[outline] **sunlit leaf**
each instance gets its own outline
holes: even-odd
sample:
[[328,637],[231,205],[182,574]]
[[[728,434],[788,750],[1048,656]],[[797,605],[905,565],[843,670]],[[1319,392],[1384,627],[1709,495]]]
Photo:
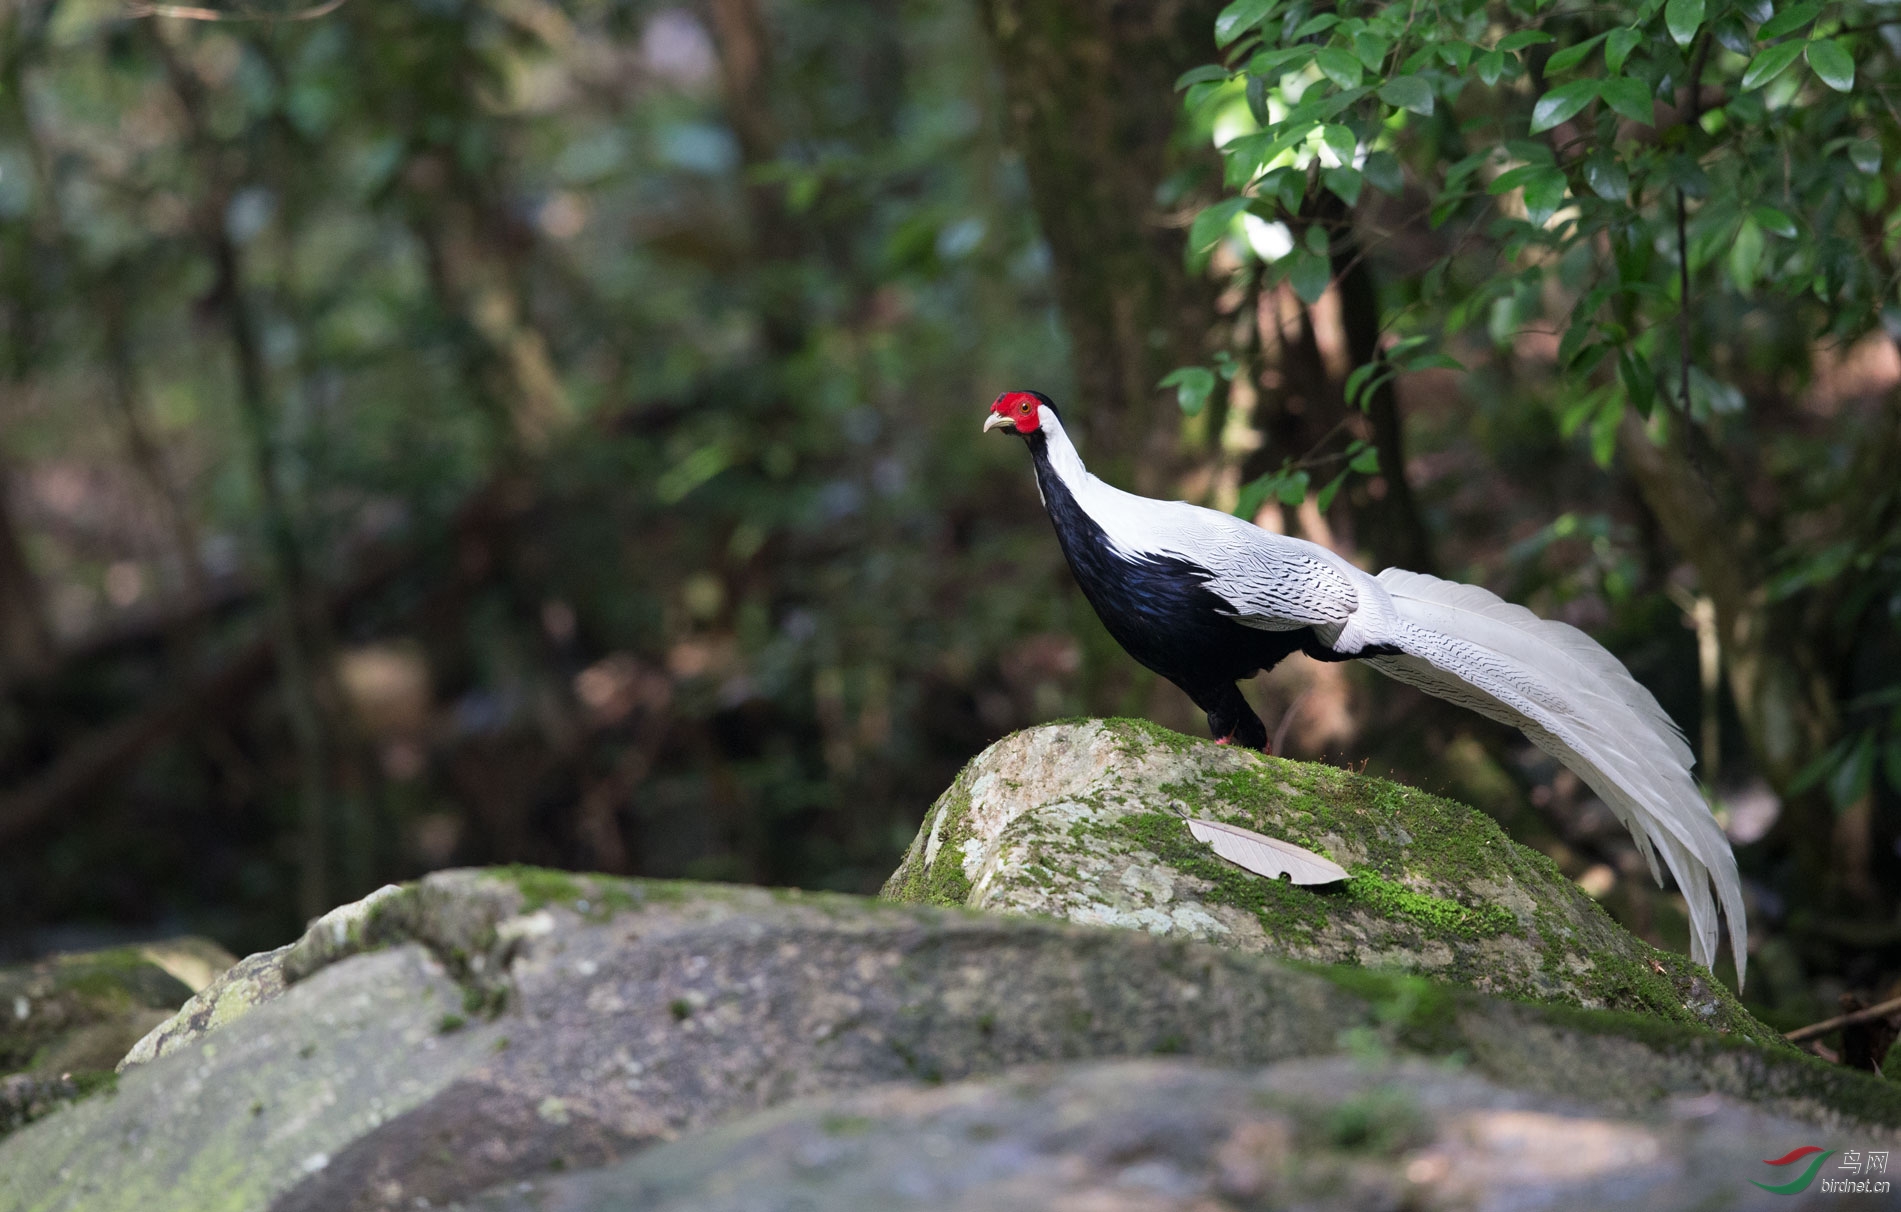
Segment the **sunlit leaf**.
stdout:
[[1631,350],[1625,350],[1619,354],[1618,365],[1619,379],[1625,391],[1628,402],[1638,410],[1639,414],[1647,419],[1655,401],[1655,384],[1651,369],[1641,354]]
[[1196,84],[1218,81],[1225,81],[1231,74],[1228,69],[1217,65],[1204,65],[1185,72],[1176,80],[1175,89],[1179,91]]
[[1705,0],[1668,0],[1665,6],[1665,19],[1670,35],[1678,46],[1688,46],[1705,17]]
[[1197,215],[1190,227],[1187,250],[1192,254],[1202,253],[1214,245],[1228,230],[1234,219],[1246,204],[1247,199],[1237,197],[1223,200],[1206,208]]
[[1583,167],[1586,184],[1600,197],[1607,201],[1622,202],[1627,200],[1630,185],[1627,171],[1608,148],[1600,148],[1587,158]]
[[1355,34],[1352,40],[1352,51],[1369,72],[1379,72],[1391,47],[1389,40],[1370,33]]
[[1860,172],[1871,176],[1879,172],[1882,161],[1882,154],[1880,146],[1876,141],[1869,139],[1859,139],[1850,143],[1847,149],[1851,161]]
[[1552,90],[1541,97],[1534,107],[1529,131],[1535,134],[1548,130],[1570,119],[1598,96],[1601,82],[1593,79],[1575,81]]
[[1388,82],[1377,91],[1380,98],[1389,104],[1423,115],[1433,114],[1434,100],[1430,85],[1420,76],[1400,76]]
[[1479,77],[1488,87],[1495,85],[1505,73],[1507,58],[1504,53],[1495,50],[1479,56],[1474,66],[1474,70]]
[[1358,59],[1346,51],[1336,47],[1327,47],[1316,52],[1314,62],[1325,75],[1343,88],[1352,88],[1359,85],[1362,75],[1362,67]]
[[1753,289],[1761,263],[1764,250],[1764,239],[1762,230],[1752,218],[1745,218],[1730,245],[1727,262],[1730,275],[1739,291],[1747,294]]
[[1449,67],[1462,71],[1469,65],[1475,49],[1469,42],[1455,40],[1437,44],[1436,50],[1439,56]]
[[1343,166],[1324,170],[1322,177],[1323,181],[1328,188],[1350,207],[1356,205],[1363,188],[1363,179],[1361,173],[1350,167]]
[[1632,28],[1621,28],[1611,32],[1608,36],[1605,49],[1605,59],[1607,68],[1614,74],[1621,72],[1633,49],[1641,43],[1643,35],[1640,30]]
[[1234,0],[1217,15],[1215,23],[1215,38],[1218,46],[1226,46],[1257,25],[1276,7],[1276,0]]
[[1855,77],[1855,66],[1852,58],[1838,41],[1824,39],[1808,42],[1806,50],[1806,56],[1810,67],[1821,80],[1831,88],[1840,92],[1852,91]]
[[1614,111],[1627,118],[1648,125],[1654,125],[1653,95],[1649,86],[1639,79],[1628,77],[1618,77],[1602,80],[1600,88],[1600,94],[1605,103]]
[[1298,41],[1329,29],[1338,24],[1340,19],[1336,14],[1326,13],[1309,18],[1301,24],[1288,36],[1290,40]]
[[1805,44],[1799,41],[1791,41],[1771,46],[1756,56],[1749,64],[1741,80],[1741,87],[1746,90],[1758,88],[1772,80],[1793,64],[1803,51]]
[[1795,32],[1813,21],[1823,9],[1823,3],[1812,1],[1793,5],[1776,14],[1760,26],[1756,35],[1759,40],[1770,40]]
[[1529,221],[1535,224],[1542,224],[1556,212],[1566,195],[1567,185],[1564,175],[1556,169],[1545,168],[1540,170],[1524,187],[1523,197]]
[[1364,475],[1378,475],[1380,468],[1378,447],[1368,445],[1353,456],[1349,463],[1351,470]]
[[1553,54],[1546,62],[1545,67],[1546,74],[1567,72],[1579,66],[1610,33],[1607,31]]
[[1549,165],[1531,164],[1517,167],[1500,174],[1487,185],[1487,193],[1496,196],[1524,186],[1538,174],[1549,170]]
[[1751,215],[1759,226],[1768,233],[1785,238],[1794,238],[1798,233],[1796,226],[1791,218],[1778,209],[1765,205],[1756,205],[1751,210]]
[[1351,129],[1343,125],[1330,124],[1322,128],[1322,139],[1342,164],[1352,164],[1357,148],[1358,141]]

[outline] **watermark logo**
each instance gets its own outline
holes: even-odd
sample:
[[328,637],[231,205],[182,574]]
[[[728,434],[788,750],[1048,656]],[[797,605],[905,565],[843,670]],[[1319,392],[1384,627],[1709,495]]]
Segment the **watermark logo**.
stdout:
[[1808,1190],[1830,1158],[1837,1159],[1831,1175],[1822,1179],[1821,1191],[1831,1193],[1888,1193],[1890,1186],[1888,1180],[1870,1180],[1867,1175],[1886,1174],[1889,1156],[1887,1151],[1832,1150],[1825,1150],[1821,1146],[1809,1145],[1794,1149],[1779,1158],[1763,1160],[1766,1166],[1790,1167],[1807,1162],[1800,1175],[1780,1183],[1767,1183],[1751,1179],[1752,1184],[1768,1192],[1779,1194],[1797,1194]]

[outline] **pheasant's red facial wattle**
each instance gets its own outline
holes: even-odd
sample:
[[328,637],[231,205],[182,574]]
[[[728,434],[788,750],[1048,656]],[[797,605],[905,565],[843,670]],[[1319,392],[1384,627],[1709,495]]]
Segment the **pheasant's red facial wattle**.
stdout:
[[1040,399],[1036,394],[1028,392],[1005,392],[993,402],[985,427],[986,431],[1007,424],[1013,425],[1017,433],[1026,435],[1037,430],[1040,425]]

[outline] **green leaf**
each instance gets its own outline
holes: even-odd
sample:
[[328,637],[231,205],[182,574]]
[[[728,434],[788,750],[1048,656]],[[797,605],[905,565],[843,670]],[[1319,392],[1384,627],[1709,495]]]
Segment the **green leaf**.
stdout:
[[1623,400],[1611,395],[1606,398],[1593,419],[1591,431],[1591,443],[1593,459],[1601,469],[1609,469],[1614,457],[1617,432],[1623,416],[1625,404]]
[[1359,85],[1362,74],[1361,63],[1347,51],[1334,47],[1320,49],[1315,55],[1314,61],[1324,75],[1343,88],[1353,88]]
[[1267,17],[1276,5],[1276,0],[1234,0],[1216,16],[1215,35],[1217,46],[1227,46]]
[[1627,171],[1608,148],[1600,148],[1586,159],[1583,168],[1586,183],[1599,197],[1612,202],[1625,202],[1628,197],[1630,183]]
[[1324,170],[1322,177],[1325,185],[1350,207],[1356,205],[1363,188],[1363,180],[1360,172],[1350,167],[1343,166]]
[[1579,66],[1610,33],[1607,31],[1553,54],[1545,63],[1546,74],[1567,72]]
[[1474,70],[1481,80],[1489,87],[1495,85],[1504,74],[1506,69],[1506,57],[1504,53],[1494,50],[1481,55],[1475,63]]
[[1757,205],[1752,208],[1750,212],[1756,223],[1766,232],[1784,238],[1794,238],[1798,233],[1796,226],[1792,219],[1781,211],[1766,205]]
[[1205,65],[1185,71],[1174,84],[1177,92],[1196,84],[1226,80],[1231,73],[1228,69],[1219,65]]
[[1287,66],[1294,63],[1304,63],[1312,59],[1313,47],[1303,46],[1284,47],[1258,53],[1249,60],[1246,69],[1250,74],[1278,78]]
[[1791,6],[1776,14],[1758,28],[1756,35],[1758,40],[1768,41],[1796,31],[1814,20],[1822,10],[1823,4],[1819,2],[1808,2]]
[[1380,469],[1378,448],[1369,445],[1354,455],[1349,464],[1350,469],[1364,475],[1377,475]]
[[1432,115],[1434,107],[1434,99],[1430,86],[1425,79],[1419,76],[1400,76],[1388,82],[1378,90],[1379,97],[1389,104],[1423,115]]
[[1665,21],[1672,38],[1680,48],[1689,45],[1705,16],[1705,0],[1669,0],[1665,6]]
[[1171,372],[1158,383],[1158,388],[1175,387],[1178,405],[1185,415],[1194,416],[1202,410],[1215,389],[1217,380],[1212,371],[1200,366],[1181,367]]
[[1309,305],[1316,303],[1324,293],[1331,279],[1331,270],[1328,258],[1315,254],[1311,250],[1303,249],[1294,254],[1289,280],[1299,298]]
[[1308,19],[1296,28],[1289,37],[1289,41],[1298,41],[1331,28],[1339,23],[1340,18],[1333,14],[1321,14]]
[[1347,478],[1347,471],[1341,471],[1327,485],[1320,490],[1316,497],[1316,503],[1319,510],[1324,513],[1329,509],[1336,494]]
[[1853,59],[1838,41],[1824,39],[1808,42],[1806,49],[1806,54],[1809,66],[1821,80],[1831,88],[1839,92],[1850,92],[1854,84],[1855,70]]
[[1745,90],[1755,89],[1775,78],[1785,70],[1802,54],[1805,44],[1799,41],[1791,41],[1769,47],[1756,56],[1749,64],[1742,77],[1741,88]]
[[1620,72],[1633,49],[1642,42],[1643,36],[1640,30],[1633,28],[1621,28],[1610,32],[1605,49],[1606,66],[1613,75]]
[[1315,255],[1324,257],[1328,254],[1330,246],[1330,237],[1325,227],[1315,223],[1306,227],[1302,238],[1305,247]]
[[1845,809],[1867,794],[1872,778],[1876,754],[1874,732],[1866,731],[1861,734],[1854,747],[1828,779],[1828,790],[1837,809]]
[[1646,125],[1654,125],[1653,95],[1649,86],[1639,79],[1628,77],[1607,78],[1601,82],[1600,94],[1607,105],[1620,115]]
[[1541,97],[1534,107],[1529,132],[1535,134],[1548,130],[1571,118],[1598,96],[1601,81],[1593,79],[1575,81],[1552,90]]
[[1218,202],[1206,208],[1198,214],[1191,225],[1188,240],[1188,250],[1191,255],[1197,255],[1209,249],[1226,234],[1235,216],[1239,214],[1248,201],[1244,198],[1236,197]]
[[1354,407],[1359,396],[1370,380],[1381,368],[1381,364],[1378,360],[1358,366],[1350,373],[1344,387],[1343,398],[1348,407]]
[[1540,173],[1548,170],[1550,166],[1539,164],[1529,164],[1508,170],[1493,179],[1487,186],[1487,194],[1496,196],[1525,185]]
[[1462,41],[1449,41],[1438,44],[1436,49],[1439,56],[1447,65],[1462,72],[1469,64],[1475,48],[1470,43]]
[[1379,73],[1391,45],[1389,40],[1370,33],[1363,32],[1354,35],[1352,42],[1352,51],[1369,72]]
[[1618,366],[1619,379],[1623,386],[1629,403],[1636,408],[1640,416],[1648,419],[1655,400],[1655,387],[1651,371],[1642,354],[1627,350],[1619,353]]
[[1403,191],[1404,181],[1402,169],[1397,157],[1389,152],[1381,151],[1368,154],[1360,170],[1366,182],[1390,197],[1396,197]]
[[1303,470],[1294,472],[1286,476],[1277,487],[1276,494],[1281,504],[1288,506],[1298,506],[1303,502],[1307,494],[1310,482],[1309,473]]
[[1540,226],[1553,215],[1561,204],[1566,193],[1567,183],[1563,173],[1555,169],[1541,168],[1538,174],[1525,184],[1523,196],[1529,221]]
[[1321,129],[1322,140],[1343,164],[1352,164],[1357,148],[1358,140],[1350,128],[1339,124],[1328,124]]
[[1730,275],[1738,290],[1746,294],[1751,291],[1757,278],[1764,250],[1764,239],[1762,230],[1752,218],[1744,218],[1730,245],[1727,262]]
[[1270,127],[1273,123],[1268,97],[1269,82],[1263,77],[1249,75],[1245,87],[1245,100],[1250,112],[1257,124],[1263,128]]
[[1496,44],[1495,50],[1502,52],[1513,52],[1530,46],[1551,42],[1555,40],[1551,35],[1538,30],[1522,30],[1509,35]]
[[1858,139],[1848,145],[1848,153],[1851,161],[1860,172],[1872,176],[1880,170],[1882,159],[1882,152],[1878,143],[1870,139]]

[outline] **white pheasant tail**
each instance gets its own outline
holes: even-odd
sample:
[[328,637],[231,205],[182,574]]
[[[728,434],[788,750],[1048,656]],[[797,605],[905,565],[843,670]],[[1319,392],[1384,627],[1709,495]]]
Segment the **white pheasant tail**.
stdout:
[[1399,680],[1521,730],[1533,743],[1578,775],[1627,826],[1659,883],[1658,850],[1682,891],[1690,913],[1692,958],[1713,966],[1719,934],[1715,893],[1728,917],[1729,939],[1740,989],[1746,968],[1745,919],[1740,882],[1732,850],[1689,774],[1693,754],[1667,713],[1617,659],[1577,628],[1541,618],[1480,588],[1390,568],[1376,578],[1392,599],[1398,625],[1385,640],[1404,655],[1370,657],[1368,663]]

